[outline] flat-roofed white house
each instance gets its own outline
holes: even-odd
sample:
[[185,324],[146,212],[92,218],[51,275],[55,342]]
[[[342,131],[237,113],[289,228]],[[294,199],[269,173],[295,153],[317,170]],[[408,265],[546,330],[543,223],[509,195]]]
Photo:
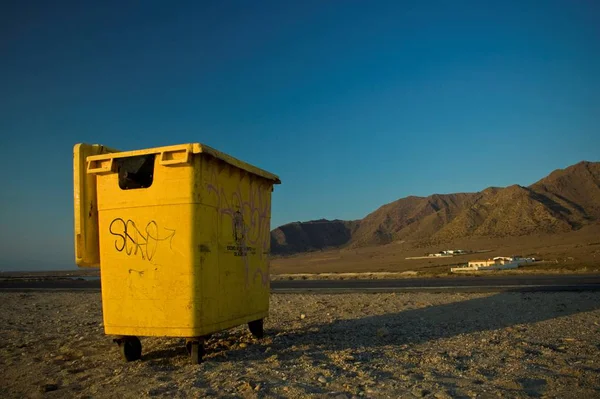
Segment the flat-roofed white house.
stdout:
[[482,267],[494,265],[504,265],[509,264],[514,262],[518,264],[513,258],[509,257],[495,257],[491,259],[481,260],[472,260],[468,262],[468,266],[471,267],[480,266]]
[[532,258],[523,258],[503,257],[499,256],[491,259],[477,260],[473,260],[469,261],[467,266],[451,268],[451,272],[458,271],[466,271],[489,270],[516,269],[520,264],[525,263],[533,262],[535,260]]

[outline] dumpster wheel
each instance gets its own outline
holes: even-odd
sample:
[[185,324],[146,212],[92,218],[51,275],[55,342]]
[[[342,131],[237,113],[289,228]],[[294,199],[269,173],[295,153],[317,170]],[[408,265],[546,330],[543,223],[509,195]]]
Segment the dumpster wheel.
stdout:
[[260,339],[264,337],[264,324],[263,319],[259,319],[259,320],[252,321],[248,323],[248,326],[251,333],[255,338]]
[[204,346],[204,338],[195,338],[193,339],[188,339],[186,342],[186,349],[191,359],[192,364],[199,364],[202,362],[205,351]]
[[142,350],[142,346],[140,341],[138,337],[132,336],[118,338],[114,340],[118,345],[120,349],[121,353],[123,357],[126,361],[133,361],[137,360],[141,358]]

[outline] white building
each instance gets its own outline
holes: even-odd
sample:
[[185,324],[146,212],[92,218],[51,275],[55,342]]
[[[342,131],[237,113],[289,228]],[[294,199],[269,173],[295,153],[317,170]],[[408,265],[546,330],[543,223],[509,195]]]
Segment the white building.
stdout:
[[445,254],[454,255],[466,253],[466,251],[458,249],[459,250],[444,250],[440,252],[443,254]]
[[480,260],[473,260],[469,261],[467,266],[451,268],[451,272],[460,271],[467,271],[490,270],[495,270],[514,269],[518,268],[520,264],[533,262],[536,259],[532,258],[508,257],[499,257],[501,256],[490,259]]

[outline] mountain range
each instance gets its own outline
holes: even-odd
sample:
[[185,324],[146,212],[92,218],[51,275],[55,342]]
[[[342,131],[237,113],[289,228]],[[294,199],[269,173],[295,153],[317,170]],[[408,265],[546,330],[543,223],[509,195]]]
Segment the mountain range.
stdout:
[[577,230],[586,225],[600,222],[600,162],[583,161],[566,168],[557,170],[530,186],[513,185],[506,187],[490,187],[480,192],[448,194],[436,194],[425,197],[410,196],[384,205],[360,220],[347,221],[339,220],[319,220],[291,223],[278,227],[271,232],[271,251],[273,255],[285,255],[334,248],[352,248],[382,245],[408,240],[426,245],[448,242],[458,238],[479,237],[499,237],[562,233]]

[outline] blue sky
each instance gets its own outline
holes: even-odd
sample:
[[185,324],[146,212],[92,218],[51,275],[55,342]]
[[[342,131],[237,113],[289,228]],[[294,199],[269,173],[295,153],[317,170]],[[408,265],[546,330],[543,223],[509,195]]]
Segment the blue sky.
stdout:
[[100,143],[125,150],[199,141],[280,175],[283,182],[273,193],[272,227],[293,221],[323,218],[357,219],[381,205],[404,196],[481,190],[491,185],[530,184],[552,171],[583,160],[600,161],[600,7],[596,1],[379,1],[145,2],[3,2],[0,11],[0,137],[3,178],[0,200],[0,269],[47,267],[73,268],[72,147],[77,142]]

